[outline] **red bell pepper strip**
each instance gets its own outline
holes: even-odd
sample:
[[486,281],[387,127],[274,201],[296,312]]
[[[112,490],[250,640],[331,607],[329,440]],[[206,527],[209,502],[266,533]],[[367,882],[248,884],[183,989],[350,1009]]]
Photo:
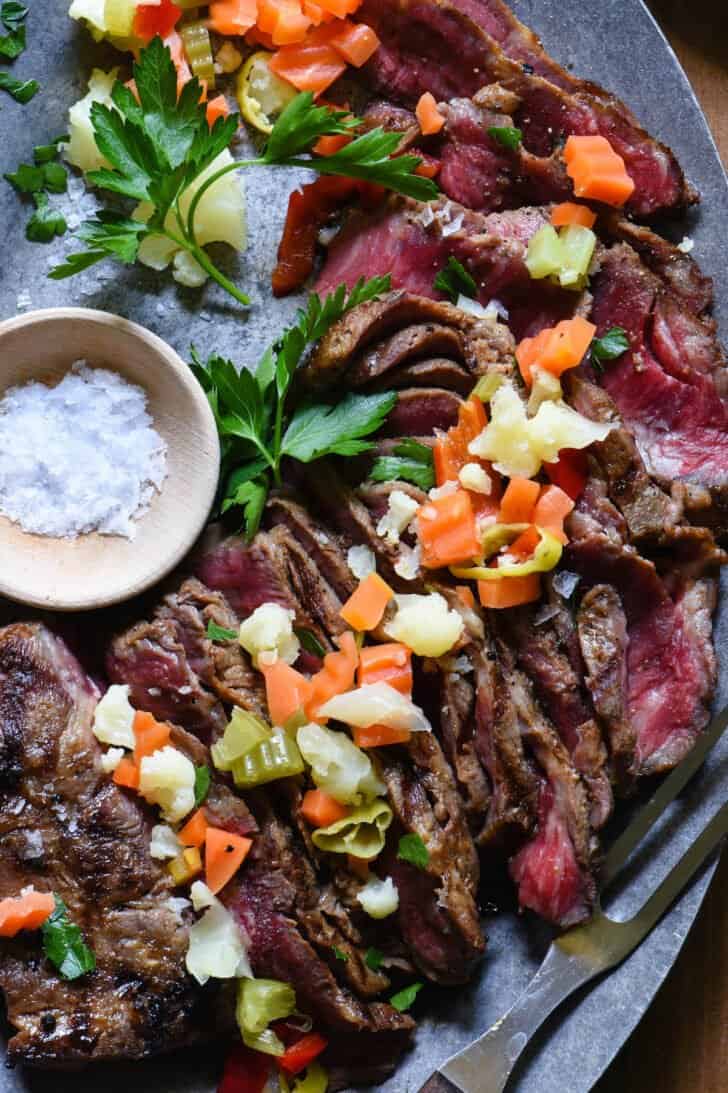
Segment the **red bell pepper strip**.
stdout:
[[310,1033],[305,1035],[294,1044],[287,1048],[284,1054],[278,1058],[278,1066],[293,1076],[299,1073],[324,1051],[328,1042],[324,1037],[317,1033]]
[[242,1044],[234,1046],[227,1057],[222,1078],[218,1087],[217,1093],[262,1093],[267,1081],[270,1070],[271,1056],[253,1050]]

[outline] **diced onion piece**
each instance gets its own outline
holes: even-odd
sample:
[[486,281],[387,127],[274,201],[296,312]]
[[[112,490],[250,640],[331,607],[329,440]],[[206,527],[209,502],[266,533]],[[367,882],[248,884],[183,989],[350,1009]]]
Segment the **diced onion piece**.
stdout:
[[461,636],[464,625],[462,617],[458,612],[450,609],[444,597],[437,592],[424,595],[399,595],[395,597],[397,611],[394,617],[386,623],[385,630],[388,637],[406,645],[418,656],[437,657],[445,654],[455,645]]
[[195,778],[195,768],[191,761],[178,750],[168,745],[143,758],[140,764],[139,793],[151,804],[158,804],[166,820],[171,823],[178,822],[193,809],[195,802],[194,792]]
[[191,927],[189,933],[189,945],[186,957],[186,966],[189,973],[201,986],[211,978],[228,979],[244,976],[253,977],[241,929],[220,901],[213,897],[213,901],[200,920]]
[[152,827],[150,846],[150,853],[153,858],[161,860],[173,859],[179,855],[183,849],[175,832],[169,825],[159,824]]
[[311,723],[300,728],[297,733],[297,743],[303,757],[310,766],[313,780],[317,786],[331,795],[342,804],[358,805],[384,793],[386,788],[376,774],[369,757],[343,732],[337,732],[316,724]]
[[399,908],[399,897],[397,889],[391,877],[380,880],[377,876],[372,876],[357,894],[356,899],[371,918],[382,919],[392,914]]
[[378,723],[389,727],[413,732],[422,731],[432,731],[430,723],[420,708],[413,703],[411,699],[398,691],[384,681],[365,685],[329,699],[319,710],[321,716],[334,719],[359,728],[367,728]]
[[109,774],[115,771],[125,754],[124,749],[120,747],[111,747],[102,755],[100,760],[102,769],[105,773]]
[[400,535],[413,519],[419,507],[419,503],[401,490],[393,490],[389,496],[387,510],[378,522],[376,530],[378,535],[391,544],[395,544],[399,542]]
[[129,701],[129,685],[112,684],[99,701],[95,709],[92,730],[97,740],[103,743],[133,750],[135,746],[135,738],[133,728],[135,711]]
[[190,894],[192,905],[195,911],[199,912],[212,906],[215,902],[216,898],[207,885],[202,881],[197,880],[191,885]]
[[[190,288],[200,288],[206,281],[208,276],[206,272],[198,262],[195,257],[185,250],[180,249],[174,253],[172,261],[172,276],[177,283]],[[153,236],[147,241],[152,242],[157,238]]]
[[487,495],[491,493],[492,489],[492,481],[484,467],[476,463],[467,463],[459,471],[458,476],[460,483],[465,489],[482,494]]
[[249,57],[238,77],[236,94],[243,117],[260,132],[269,134],[277,117],[296,95],[296,89],[276,75],[269,67],[269,62],[273,54],[263,51],[258,51]]
[[257,666],[260,655],[275,654],[268,662],[279,658],[289,665],[294,663],[300,653],[300,642],[293,632],[294,612],[272,602],[266,602],[258,607],[240,626],[239,642],[251,656]]
[[70,107],[68,114],[68,124],[69,140],[63,147],[64,158],[71,164],[86,172],[111,166],[97,148],[90,115],[92,105],[95,101],[112,108],[111,92],[117,78],[118,67],[108,72],[94,68],[89,79],[87,93]]
[[376,562],[374,552],[368,547],[363,545],[351,546],[347,553],[347,564],[353,575],[359,580],[363,580],[371,573],[376,571]]
[[579,413],[562,401],[546,401],[540,406],[536,415],[529,423],[529,431],[533,448],[537,452],[539,463],[543,462],[552,463],[557,461],[560,450],[564,448],[583,449],[595,442],[603,441],[614,427],[614,423],[604,423],[592,421]]
[[527,409],[529,415],[534,416],[543,402],[548,401],[557,401],[563,399],[563,393],[559,377],[538,365],[532,365],[530,370],[532,379],[532,384]]

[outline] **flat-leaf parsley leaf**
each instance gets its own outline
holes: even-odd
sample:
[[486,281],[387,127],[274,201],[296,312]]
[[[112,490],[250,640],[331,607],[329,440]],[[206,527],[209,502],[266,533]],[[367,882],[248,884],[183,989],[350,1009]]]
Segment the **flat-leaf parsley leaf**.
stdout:
[[429,852],[425,844],[419,835],[415,834],[406,834],[399,839],[397,858],[411,864],[420,869],[425,870],[429,862]]
[[46,956],[57,969],[61,977],[67,980],[73,980],[95,969],[96,963],[94,954],[84,941],[80,929],[70,920],[65,903],[56,894],[55,899],[55,909],[42,926],[43,947]]

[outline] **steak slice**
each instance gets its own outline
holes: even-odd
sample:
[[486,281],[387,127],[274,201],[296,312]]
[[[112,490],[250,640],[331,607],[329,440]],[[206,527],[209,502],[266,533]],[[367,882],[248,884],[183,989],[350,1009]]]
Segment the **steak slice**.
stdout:
[[630,111],[611,96],[583,85],[575,89],[561,87],[550,78],[527,72],[518,61],[510,59],[490,32],[492,25],[482,17],[484,5],[470,0],[465,8],[437,0],[365,0],[357,17],[372,26],[380,37],[381,45],[362,71],[373,90],[400,104],[413,106],[425,90],[433,93],[436,99],[448,100],[460,96],[473,96],[484,84],[499,82],[518,95],[521,101],[514,123],[523,130],[526,150],[547,161],[552,172],[560,171],[566,190],[567,180],[557,155],[564,140],[570,134],[600,134],[607,138],[624,160],[636,188],[626,207],[638,217],[646,217],[696,201],[695,191],[687,184],[673,153],[640,128]]
[[577,616],[577,628],[581,652],[587,669],[586,682],[596,712],[607,738],[616,785],[622,793],[632,788],[636,773],[636,733],[629,716],[627,683],[628,677],[627,655],[628,647],[627,622],[617,590],[612,585],[595,585],[582,597]]
[[564,551],[565,565],[582,576],[586,585],[612,584],[619,593],[627,622],[627,710],[636,738],[636,768],[639,775],[660,773],[672,767],[688,752],[707,722],[716,675],[715,656],[711,639],[711,618],[717,589],[713,579],[696,580],[673,578],[671,589],[659,576],[653,563],[640,556],[633,548],[617,544],[603,535],[595,534],[570,544]]
[[5,994],[9,1021],[16,1031],[8,1046],[9,1061],[41,1066],[64,1066],[105,1059],[138,1058],[223,1034],[232,1027],[232,997],[213,983],[202,989],[186,974],[187,928],[170,898],[177,894],[164,866],[150,857],[151,810],[118,788],[100,766],[101,751],[90,729],[98,694],[64,644],[42,625],[16,623],[0,632],[0,898],[15,896],[28,883],[61,896],[96,957],[96,970],[74,981],[63,980],[42,956],[39,937],[24,935],[0,945],[0,986]]

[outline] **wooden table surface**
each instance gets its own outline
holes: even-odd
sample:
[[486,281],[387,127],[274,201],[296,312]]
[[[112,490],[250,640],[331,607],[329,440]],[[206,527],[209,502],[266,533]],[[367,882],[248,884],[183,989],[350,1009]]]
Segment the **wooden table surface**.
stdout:
[[[728,853],[727,849],[698,919],[677,962],[649,1012],[596,1089],[597,1093],[728,1093]],[[716,139],[724,163],[728,168],[728,25],[726,19],[726,0],[648,0],[693,83]]]

